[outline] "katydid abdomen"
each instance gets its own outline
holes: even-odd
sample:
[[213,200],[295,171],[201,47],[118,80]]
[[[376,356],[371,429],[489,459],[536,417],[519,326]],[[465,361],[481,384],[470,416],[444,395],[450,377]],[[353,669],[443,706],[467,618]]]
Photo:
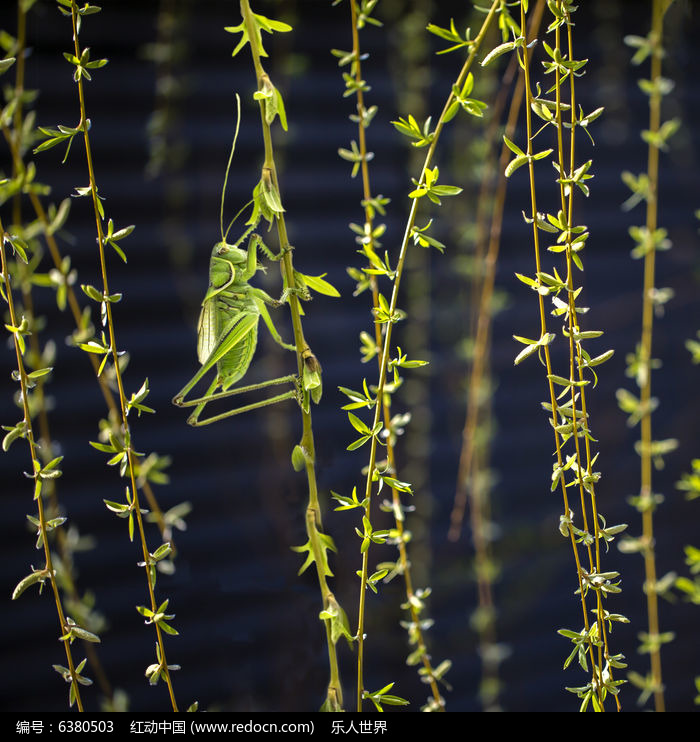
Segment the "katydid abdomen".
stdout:
[[239,342],[235,344],[217,363],[218,377],[222,390],[226,390],[245,375],[252,361],[257,346],[257,327],[260,314],[257,306],[251,297],[246,293],[222,291],[212,302],[216,305],[217,337],[222,339],[230,332],[243,329],[243,326],[251,325],[251,329],[245,333]]

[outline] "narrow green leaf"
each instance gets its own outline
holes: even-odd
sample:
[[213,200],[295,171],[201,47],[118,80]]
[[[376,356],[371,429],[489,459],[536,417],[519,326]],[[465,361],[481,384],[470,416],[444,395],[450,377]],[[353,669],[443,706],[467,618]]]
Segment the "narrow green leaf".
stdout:
[[510,42],[506,42],[492,49],[482,61],[481,66],[485,67],[500,56],[512,50],[516,47],[516,43],[512,41]]

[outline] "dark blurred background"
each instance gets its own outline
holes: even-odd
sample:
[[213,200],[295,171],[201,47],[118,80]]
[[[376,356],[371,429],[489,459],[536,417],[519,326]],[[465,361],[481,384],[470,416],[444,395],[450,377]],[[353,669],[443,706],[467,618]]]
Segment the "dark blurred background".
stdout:
[[[155,413],[132,421],[137,450],[170,457],[169,483],[155,490],[164,510],[188,501],[187,530],[173,532],[178,554],[173,575],[159,575],[158,594],[168,598],[180,636],[168,639],[169,660],[183,666],[173,679],[181,708],[196,700],[208,710],[311,710],[322,704],[328,675],[314,570],[296,577],[302,559],[289,548],[304,543],[305,476],[293,473],[288,457],[301,432],[292,402],[195,430],[169,400],[196,371],[196,320],[206,286],[210,249],[219,238],[220,193],[235,122],[235,92],[243,101],[241,132],[229,180],[225,213],[231,219],[258,181],[262,147],[249,51],[230,58],[236,40],[222,28],[239,23],[238,2],[105,2],[101,14],[85,18],[81,43],[111,62],[86,87],[97,182],[115,226],[137,225],[127,242],[128,266],[110,253],[111,290],[125,294],[114,315],[119,343],[131,355],[125,381],[130,395],[148,376]],[[363,485],[364,452],[344,452],[353,437],[337,386],[357,388],[377,375],[375,364],[361,365],[358,334],[370,328],[367,294],[354,299],[346,267],[361,265],[349,222],[362,223],[361,184],[336,152],[357,136],[334,49],[352,48],[347,2],[255,2],[254,10],[292,23],[294,32],[266,37],[267,69],[285,97],[290,132],[276,139],[284,204],[297,269],[310,274],[327,273],[343,299],[318,296],[306,306],[305,334],[324,368],[324,397],[314,413],[320,491],[327,505],[324,524],[338,545],[332,585],[355,626],[360,557],[355,514],[331,512],[330,490],[346,495]],[[530,234],[520,215],[530,202],[524,169],[510,180],[497,282],[499,307],[493,330],[492,507],[500,575],[495,590],[498,641],[503,644],[501,708],[511,711],[576,710],[579,701],[563,688],[586,683],[578,666],[561,671],[571,646],[555,630],[580,627],[580,609],[570,549],[559,533],[560,495],[550,493],[552,436],[539,402],[547,395],[542,369],[534,358],[514,368],[515,335],[538,336],[536,299],[513,273],[533,274]],[[411,554],[417,586],[431,585],[429,643],[435,662],[450,658],[448,711],[479,711],[480,662],[470,618],[477,604],[468,527],[457,544],[446,541],[465,412],[470,299],[467,273],[485,127],[467,116],[456,119],[438,151],[442,182],[463,184],[465,192],[436,213],[435,235],[448,245],[445,255],[415,250],[401,305],[411,315],[394,336],[398,344],[432,363],[425,372],[410,372],[393,409],[415,413],[399,449],[400,477],[414,483]],[[596,349],[616,348],[589,400],[593,434],[599,439],[599,506],[608,524],[628,522],[632,536],[641,533],[640,515],[626,503],[638,489],[637,429],[630,430],[614,396],[620,385],[635,392],[624,365],[640,334],[642,264],[630,258],[629,225],[644,223],[642,206],[629,214],[619,207],[630,195],[619,174],[646,170],[646,147],[638,133],[648,125],[647,99],[635,83],[649,68],[631,68],[623,36],[648,33],[651,2],[593,0],[576,13],[575,49],[589,63],[576,91],[584,111],[607,107],[592,129],[596,147],[580,138],[579,161],[594,157],[590,199],[577,199],[577,220],[592,230],[585,254],[585,328],[606,330]],[[674,487],[700,450],[697,387],[700,372],[683,345],[700,328],[697,235],[699,104],[696,3],[676,2],[667,16],[665,75],[677,84],[664,103],[664,119],[679,116],[684,124],[661,161],[660,225],[667,229],[674,248],[658,255],[657,285],[676,292],[655,326],[654,354],[664,365],[653,376],[655,438],[680,440],[653,484],[667,498],[655,515],[659,574],[686,573],[683,545],[698,544],[697,507]],[[57,316],[52,292],[37,293],[37,312],[52,316],[45,335],[58,344],[52,394],[52,432],[65,458],[58,491],[70,521],[93,547],[75,555],[80,591],[91,591],[105,622],[99,654],[113,687],[125,690],[133,711],[169,709],[166,687],[149,688],[143,672],[154,659],[154,634],[134,608],[148,601],[139,548],[101,501],[123,499],[124,483],[87,442],[95,439],[104,404],[83,354],[63,342],[73,329],[68,316]],[[389,122],[403,115],[437,116],[462,61],[460,53],[436,57],[440,44],[422,30],[428,22],[466,28],[471,3],[382,0],[376,15],[386,26],[362,31],[368,104],[380,108],[368,134],[374,192],[390,197],[383,246],[395,256],[407,213],[407,190],[417,173],[415,154]],[[68,691],[50,665],[64,662],[50,592],[29,591],[14,603],[8,598],[18,579],[43,561],[24,519],[32,510],[27,449],[20,440],[0,460],[4,512],[0,521],[2,618],[0,701],[3,710],[65,710]],[[28,17],[27,88],[41,91],[35,103],[38,125],[77,124],[77,91],[61,53],[72,48],[70,25],[47,0],[39,0]],[[399,579],[368,596],[366,686],[372,690],[389,683],[418,710],[429,691],[409,667]],[[696,608],[679,599],[661,604],[661,630],[677,632],[662,654],[669,711],[691,711],[700,661]],[[631,624],[615,626],[610,642],[636,672],[647,674],[648,657],[637,654],[637,634],[646,629],[642,560],[611,547],[603,568],[621,571],[623,593],[608,600],[608,609],[629,616]],[[99,284],[91,205],[74,199],[62,243],[82,283]],[[78,141],[64,166],[62,147],[37,155],[38,176],[58,203],[88,181]],[[261,322],[258,354],[247,379],[262,379],[290,372],[293,358],[275,346]],[[2,357],[1,423],[17,420],[9,379],[13,358],[9,345]],[[340,652],[348,702],[352,703],[355,659],[344,644]],[[97,685],[83,693],[88,709],[98,710],[101,694]],[[15,13],[6,3],[0,25],[14,34]],[[280,291],[275,268],[259,280],[272,293]],[[624,710],[634,710],[638,692],[629,686],[623,692]],[[292,336],[284,311],[273,316],[285,340]],[[394,557],[393,548],[373,549],[372,564]],[[497,81],[482,71],[484,96]],[[554,195],[544,184],[542,204]]]

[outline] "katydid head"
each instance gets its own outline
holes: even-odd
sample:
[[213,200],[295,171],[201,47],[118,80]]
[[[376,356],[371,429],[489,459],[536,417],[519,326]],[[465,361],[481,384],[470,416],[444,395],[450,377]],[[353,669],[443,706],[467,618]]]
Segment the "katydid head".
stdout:
[[244,281],[247,262],[247,251],[228,244],[224,240],[215,244],[212,250],[209,271],[209,287],[203,303],[205,303],[232,284]]
[[240,264],[245,264],[248,258],[248,254],[246,250],[230,245],[224,241],[222,241],[215,244],[212,253],[212,258],[217,258],[220,260],[224,260],[236,266]]

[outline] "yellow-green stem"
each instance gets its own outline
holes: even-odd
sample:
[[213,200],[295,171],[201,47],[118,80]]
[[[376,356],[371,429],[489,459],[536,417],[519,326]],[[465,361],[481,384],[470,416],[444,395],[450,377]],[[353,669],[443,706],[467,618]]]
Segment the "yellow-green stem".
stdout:
[[[313,553],[324,609],[328,608],[335,599],[327,583],[324,567],[325,560],[321,540],[322,520],[316,480],[314,441],[311,412],[302,409],[302,433],[301,446],[304,452],[309,493],[306,521],[307,531]],[[298,297],[292,293],[288,300],[292,322],[299,378],[303,378],[304,366],[311,354],[304,336]],[[269,79],[262,65],[252,13],[248,0],[241,0],[240,5],[242,17],[246,25],[257,82],[259,91],[265,88],[265,81]],[[270,126],[265,117],[264,102],[260,100],[260,107],[265,157],[262,169],[262,179],[269,178],[276,191],[281,195],[275,163]],[[327,640],[330,671],[328,697],[342,706],[342,692],[335,644],[332,639],[330,621],[324,620]],[[276,214],[276,223],[280,248],[283,253],[281,268],[285,286],[295,287],[293,262],[283,214]]]
[[[537,277],[541,272],[541,263],[539,239],[539,230],[537,226],[537,207],[532,146],[532,119],[531,112],[532,96],[529,70],[528,49],[525,44],[522,50],[526,97],[526,107],[527,148],[531,203],[531,212],[536,270]],[[575,562],[585,631],[589,633],[590,625],[581,563],[573,530],[569,528],[569,537]],[[558,421],[558,410],[557,399],[552,378],[552,367],[548,343],[543,349],[548,380],[548,386],[552,411],[552,426],[556,428]],[[547,334],[547,326],[543,295],[538,292],[538,300],[541,338]],[[588,650],[593,668],[593,681],[596,686],[601,685],[601,674],[596,662],[593,643],[589,641]],[[554,434],[557,465],[560,469],[563,465],[562,445],[560,436],[555,428]],[[560,479],[565,516],[569,517],[570,509],[566,485],[563,475]],[[525,12],[521,3],[521,28],[525,28]]]
[[[22,101],[24,90],[26,47],[26,12],[23,0],[18,0],[18,14],[16,47],[15,106],[12,131],[6,124],[2,128],[12,159],[12,178],[19,178],[24,174],[25,168],[21,153],[24,112]],[[44,390],[45,377],[41,376],[37,381],[33,393],[37,401],[40,439],[43,443],[44,456],[51,458],[52,444]],[[65,534],[62,528],[54,532],[64,571],[64,589],[74,601],[80,602],[80,596],[72,574],[70,574],[71,558],[67,551]],[[86,642],[85,649],[91,667],[105,696],[111,699],[112,689],[92,643]],[[20,278],[24,309],[29,316],[31,330],[35,325],[35,319],[31,283]],[[30,189],[29,197],[44,228],[44,235],[55,244],[53,237],[48,230],[48,219],[42,209],[37,209],[36,204],[40,204],[38,195]],[[52,511],[57,516],[60,511],[54,479],[45,481]],[[13,199],[13,221],[18,226],[22,223],[21,193],[16,193]],[[36,360],[42,357],[37,333],[33,331],[29,338],[32,354]],[[99,363],[94,355],[88,354],[96,371]],[[17,265],[19,271],[24,271],[24,265],[18,260]],[[60,258],[56,268],[60,269]],[[70,293],[75,294],[69,286]]]
[[[368,576],[368,549],[363,553],[358,614],[357,710],[361,712],[364,688],[363,676],[364,664],[364,634],[365,600]],[[399,290],[405,262],[408,245],[415,222],[418,199],[413,199],[411,204],[398,259],[390,303],[389,315],[393,316],[397,308]],[[470,47],[470,52],[455,83],[455,87],[461,90],[485,35],[501,1],[495,0],[492,5],[477,36]],[[430,165],[445,122],[445,116],[454,98],[454,94],[450,92],[435,129],[432,141],[428,149],[418,182],[420,184],[424,183],[425,173]],[[387,322],[384,342],[381,355],[381,361],[376,396],[377,400],[383,399],[388,369],[389,353],[391,348],[392,322]],[[365,488],[365,498],[370,502],[373,477],[376,464],[377,437],[373,436],[371,440],[370,455]],[[372,429],[376,429],[383,407],[377,403]]]
[[[119,361],[118,350],[112,314],[111,302],[105,301],[106,320],[116,381],[117,382],[122,431],[126,449],[133,504],[142,549],[151,609],[155,615],[157,608],[153,581],[151,574],[151,558],[148,550],[141,510],[139,503],[135,472],[135,457],[127,419],[126,401]],[[83,134],[90,189],[95,217],[100,266],[102,278],[104,295],[110,296],[105,253],[105,240],[99,208],[97,188],[89,136],[82,76],[77,81],[80,110],[80,126]],[[154,622],[162,665],[162,676],[166,683],[173,711],[177,712],[178,708],[168,666],[162,633],[157,622]],[[81,58],[77,24],[78,12],[75,0],[71,0],[74,53],[77,59]]]
[[[353,48],[357,100],[358,136],[365,211],[366,236],[369,241],[366,247],[374,253],[373,211],[370,202],[372,195],[369,172],[364,115],[366,111],[362,86],[361,55],[359,38],[357,0],[350,0]],[[408,608],[412,624],[415,628],[416,642],[436,706],[441,711],[445,711],[445,703],[440,694],[422,629],[419,613],[416,607],[411,569],[404,537],[405,531],[403,518],[395,517],[395,524],[397,547],[399,554],[399,562],[404,580]],[[388,467],[393,477],[397,477],[394,444],[391,435],[386,439],[387,461]],[[383,395],[381,400],[384,426],[389,431],[391,418],[390,395]],[[379,294],[376,277],[370,273],[370,286],[374,311],[379,308]],[[378,364],[381,359],[383,344],[381,324],[374,322]],[[401,499],[397,488],[391,487],[394,514],[401,512]],[[365,510],[365,515],[369,516],[369,506]]]
[[[481,689],[498,688],[498,662],[489,660],[488,646],[496,644],[495,611],[492,578],[492,549],[487,533],[489,517],[489,485],[480,483],[474,473],[488,465],[478,460],[488,457],[488,451],[480,452],[477,445],[477,427],[482,416],[488,419],[490,412],[486,407],[490,402],[481,400],[483,380],[488,373],[492,316],[492,303],[505,203],[507,181],[504,172],[511,154],[504,142],[496,164],[493,143],[490,147],[490,162],[483,175],[477,211],[477,229],[476,264],[485,268],[474,283],[475,293],[474,310],[477,314],[472,367],[469,380],[467,406],[454,502],[450,518],[449,540],[456,541],[460,537],[464,515],[468,501],[470,526],[474,546],[478,609],[489,621],[478,631],[482,668]],[[514,55],[503,78],[487,135],[492,144],[499,135],[502,109],[518,66],[518,58]],[[512,96],[505,126],[506,136],[512,140],[524,94],[524,77],[519,75]],[[546,0],[539,0],[530,21],[528,39],[537,38]],[[485,689],[482,693],[482,702],[487,710],[496,700],[495,690],[487,695]],[[496,191],[493,195],[491,185],[495,174],[497,180]],[[486,235],[486,220],[491,222],[487,241]]]
[[[583,368],[580,343],[576,343],[574,339],[577,328],[573,276],[572,239],[574,184],[569,184],[568,197],[564,184],[560,183],[561,212],[566,215],[568,230],[566,234],[566,251],[568,302],[569,373],[569,380],[583,382]],[[586,490],[583,479],[584,471],[591,472],[592,460],[589,435],[584,435],[586,458],[586,466],[583,465],[578,432],[574,436],[579,489],[583,524],[583,531],[589,532],[588,509],[585,496]],[[593,535],[595,547],[595,559],[590,542],[587,546],[589,561],[589,572],[600,572],[600,537],[594,484],[590,482],[589,489],[593,526]],[[567,171],[563,139],[563,124],[561,94],[561,74],[558,66],[556,72],[556,109],[558,158],[561,180]],[[570,142],[568,172],[570,176],[575,171],[576,105],[574,76],[572,72],[568,76],[570,87]],[[599,677],[602,678],[603,666],[603,653],[608,658],[607,636],[603,615],[602,596],[598,590],[596,594],[598,631],[603,643],[598,646],[598,663]],[[588,418],[585,386],[571,387],[571,408],[574,420],[578,419],[576,400],[580,394],[582,426],[586,427]],[[568,59],[573,60],[572,24],[567,16]],[[598,699],[603,709],[603,687],[599,682],[597,689]],[[559,25],[556,29],[556,48],[560,50],[561,38]],[[616,696],[617,705],[620,710],[619,700]]]
[[[50,582],[58,616],[61,637],[71,631],[66,620],[55,575],[50,549],[39,475],[40,465],[28,403],[28,380],[17,335],[13,334],[14,345],[19,376],[25,427],[25,436],[28,442],[35,480],[34,497],[38,510],[39,527],[44,553],[47,576]],[[5,230],[0,220],[0,263],[11,324],[18,328],[5,250]],[[69,640],[64,638],[63,642],[77,705],[80,712],[84,710]]]
[[[646,594],[648,621],[648,633],[651,638],[650,662],[653,681],[655,710],[659,712],[665,711],[665,706],[660,649],[656,640],[659,635],[659,617],[653,519],[652,463],[651,448],[652,443],[651,396],[651,364],[654,308],[653,303],[653,292],[655,285],[655,249],[649,249],[644,258],[642,326],[640,361],[644,374],[640,392],[640,408],[644,411],[640,421],[641,431],[640,455],[641,461],[641,476],[640,501],[647,504],[642,513]],[[661,77],[662,65],[662,43],[664,4],[663,0],[653,0],[651,72],[652,90],[649,102],[649,132],[653,135],[658,133],[661,123],[661,94],[656,84]],[[649,235],[653,235],[658,225],[659,148],[650,141],[648,148],[648,163],[647,170],[649,189],[646,205],[646,226]]]

